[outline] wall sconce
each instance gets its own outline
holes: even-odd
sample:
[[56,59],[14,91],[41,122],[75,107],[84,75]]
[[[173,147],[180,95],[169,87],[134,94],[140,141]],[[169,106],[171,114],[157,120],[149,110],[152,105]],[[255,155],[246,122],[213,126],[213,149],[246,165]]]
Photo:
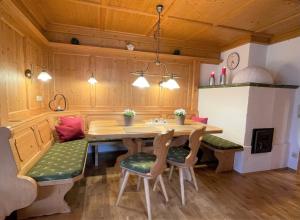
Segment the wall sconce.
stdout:
[[25,72],[25,77],[29,79],[31,79],[33,74],[31,70],[30,69],[26,69]]
[[94,85],[98,82],[94,76],[93,72],[91,76],[88,80],[88,84],[89,83],[92,85]]
[[24,75],[25,73],[25,77],[29,79],[31,79],[33,75],[33,70],[32,72],[33,68],[33,66],[31,63],[30,68],[31,69],[26,69]]
[[[40,80],[45,82],[51,79],[52,79],[51,75],[50,75],[46,72],[47,71],[43,69],[41,73],[39,74],[37,78]],[[31,79],[34,74],[33,67],[32,63],[31,66],[31,68],[30,69],[26,69],[24,73],[25,77],[29,79]]]
[[37,78],[42,81],[45,82],[52,79],[51,75],[49,75],[49,73],[47,71],[43,69],[41,73],[39,74]]

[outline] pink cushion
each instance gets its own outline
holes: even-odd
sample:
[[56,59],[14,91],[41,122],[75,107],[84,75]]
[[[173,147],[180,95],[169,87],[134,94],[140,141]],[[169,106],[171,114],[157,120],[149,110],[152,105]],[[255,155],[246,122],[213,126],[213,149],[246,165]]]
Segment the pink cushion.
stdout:
[[208,120],[208,118],[206,117],[201,117],[193,116],[192,119],[193,121],[198,122],[205,124],[207,124]]
[[83,123],[83,122],[82,118],[78,117],[64,116],[65,117],[60,117],[60,123],[59,125],[55,127],[60,140],[62,142],[79,139],[84,138]]
[[69,116],[63,116],[59,118],[61,126],[62,125],[67,125],[80,124],[80,125],[83,130],[84,126],[83,119],[81,117]]
[[57,125],[59,126],[55,126],[57,134],[58,134],[59,138],[60,141],[63,142],[80,139],[84,138],[84,135],[82,131],[78,126],[76,127],[69,126],[65,125]]

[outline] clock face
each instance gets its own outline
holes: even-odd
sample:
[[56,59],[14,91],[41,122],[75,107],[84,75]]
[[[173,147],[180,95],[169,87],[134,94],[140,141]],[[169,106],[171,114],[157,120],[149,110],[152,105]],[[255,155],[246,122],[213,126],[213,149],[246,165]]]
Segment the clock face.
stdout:
[[240,58],[238,53],[236,52],[234,52],[230,54],[229,55],[227,59],[227,67],[231,70],[232,70],[236,69],[239,64]]

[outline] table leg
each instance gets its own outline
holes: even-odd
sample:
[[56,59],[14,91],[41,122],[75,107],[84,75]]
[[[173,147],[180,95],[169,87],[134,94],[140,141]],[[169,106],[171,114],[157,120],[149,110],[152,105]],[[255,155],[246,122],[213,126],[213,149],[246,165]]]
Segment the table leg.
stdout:
[[138,145],[142,144],[141,139],[135,139],[129,138],[125,138],[122,140],[125,147],[127,147],[128,151],[127,153],[122,155],[117,158],[116,162],[115,167],[119,167],[121,161],[129,156],[134,154],[138,152],[138,149],[141,147]]
[[98,163],[98,144],[96,144],[95,146],[94,144],[95,156],[95,167],[98,167],[99,163],[98,165],[99,161]]

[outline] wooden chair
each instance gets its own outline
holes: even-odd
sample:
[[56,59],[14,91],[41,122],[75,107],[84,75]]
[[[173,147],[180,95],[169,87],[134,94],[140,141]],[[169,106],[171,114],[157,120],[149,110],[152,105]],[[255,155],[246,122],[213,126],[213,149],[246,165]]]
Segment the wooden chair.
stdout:
[[205,127],[192,131],[189,137],[189,146],[190,150],[186,149],[182,146],[176,147],[170,147],[167,158],[167,161],[171,166],[169,177],[169,180],[171,180],[172,174],[175,166],[179,168],[180,185],[181,191],[181,195],[182,205],[186,205],[185,204],[184,181],[189,175],[193,182],[196,191],[198,191],[198,188],[194,171],[194,165],[197,161],[198,160],[197,155],[201,142],[203,134],[206,128],[207,127]]
[[121,166],[124,177],[121,185],[120,190],[116,204],[118,206],[120,200],[125,188],[130,174],[136,175],[139,177],[139,181],[142,177],[144,181],[145,194],[147,207],[148,219],[152,219],[151,212],[151,208],[149,190],[149,179],[156,179],[160,183],[162,191],[167,202],[168,198],[162,176],[161,175],[166,168],[167,167],[166,160],[169,148],[172,138],[174,134],[174,130],[171,130],[165,133],[157,135],[154,140],[153,144],[154,150],[153,154],[141,152],[133,155],[121,161]]

